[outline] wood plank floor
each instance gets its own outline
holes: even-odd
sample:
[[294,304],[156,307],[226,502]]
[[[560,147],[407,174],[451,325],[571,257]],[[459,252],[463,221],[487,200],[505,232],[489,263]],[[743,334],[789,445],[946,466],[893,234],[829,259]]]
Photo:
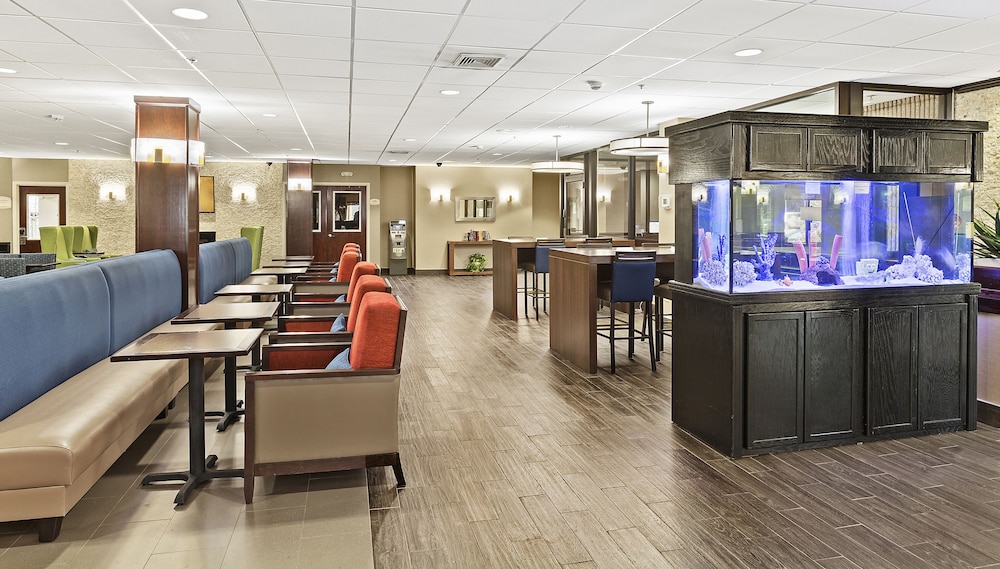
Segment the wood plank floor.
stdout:
[[402,456],[408,487],[397,492],[390,469],[369,469],[368,477],[375,565],[380,568],[503,567],[752,567],[899,568],[1000,566],[1000,431],[983,425],[976,431],[732,460],[720,455],[670,423],[670,343],[656,372],[651,372],[642,349],[631,363],[619,347],[617,376],[608,375],[609,350],[600,343],[600,373],[587,375],[548,351],[548,318],[511,321],[491,313],[490,277],[393,277],[394,289],[409,307],[400,414]]

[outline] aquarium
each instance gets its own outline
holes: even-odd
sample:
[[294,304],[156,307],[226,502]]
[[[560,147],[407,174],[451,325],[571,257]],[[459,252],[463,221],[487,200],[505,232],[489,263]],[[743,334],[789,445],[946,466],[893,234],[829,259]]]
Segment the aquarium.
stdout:
[[972,183],[957,182],[801,181],[726,180],[692,184],[693,218],[693,284],[730,293],[860,287],[917,286],[970,282],[972,266]]

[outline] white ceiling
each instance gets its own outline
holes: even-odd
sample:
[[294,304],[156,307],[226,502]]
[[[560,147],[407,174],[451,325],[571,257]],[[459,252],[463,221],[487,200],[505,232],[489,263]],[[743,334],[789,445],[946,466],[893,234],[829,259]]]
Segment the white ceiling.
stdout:
[[[1000,0],[175,0],[0,0],[0,65],[18,72],[0,75],[0,157],[124,158],[134,130],[134,95],[190,97],[202,105],[202,135],[212,159],[278,161],[297,159],[391,165],[436,163],[519,165],[554,157],[556,134],[563,155],[604,145],[612,139],[644,132],[646,117],[642,101],[651,99],[651,124],[734,109],[839,80],[948,87],[1000,76]],[[460,53],[503,55],[495,69],[469,70],[450,66]],[[204,21],[183,21],[170,13],[176,7],[198,8],[210,16]],[[733,52],[750,46],[765,50],[759,57],[737,58]],[[602,89],[593,91],[586,81],[602,81]],[[441,95],[444,89],[459,90],[458,96]]]

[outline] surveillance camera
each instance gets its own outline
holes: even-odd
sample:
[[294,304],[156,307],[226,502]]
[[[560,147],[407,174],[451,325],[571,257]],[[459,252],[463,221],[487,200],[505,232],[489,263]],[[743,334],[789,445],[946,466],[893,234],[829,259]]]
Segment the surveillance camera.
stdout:
[[436,165],[438,167],[440,167],[444,164],[441,162],[437,162]]
[[268,165],[266,166],[270,166],[268,167],[272,166],[272,164],[274,163],[270,162],[265,163]]
[[591,89],[596,91],[601,89],[603,87],[603,83],[601,81],[593,80],[588,80],[587,83],[590,87]]

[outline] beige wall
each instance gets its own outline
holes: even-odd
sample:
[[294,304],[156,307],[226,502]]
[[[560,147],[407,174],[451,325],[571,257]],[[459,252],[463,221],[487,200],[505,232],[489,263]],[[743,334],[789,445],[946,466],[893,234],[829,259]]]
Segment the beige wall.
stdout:
[[[135,253],[135,165],[129,160],[66,160],[68,169],[67,196],[67,225],[95,225],[99,228],[97,249],[108,254],[122,255]],[[124,189],[124,198],[115,200],[107,199],[110,183]]]
[[[993,211],[993,200],[1000,202],[1000,140],[994,133],[1000,123],[1000,86],[956,95],[954,115],[955,119],[968,120],[988,121],[991,126],[984,138],[984,181],[975,183],[975,204]],[[976,211],[977,217],[984,214],[980,211]]]
[[[532,172],[526,168],[468,167],[432,167],[417,166],[415,173],[414,213],[415,218],[414,229],[415,238],[414,267],[418,270],[441,270],[447,267],[447,241],[463,239],[468,230],[488,230],[492,237],[502,238],[512,235],[528,235],[534,232],[532,178]],[[457,196],[472,197],[497,197],[496,222],[455,222],[455,200]],[[507,195],[514,196],[511,202],[507,201]],[[443,200],[436,199],[439,194],[443,195]]]
[[11,207],[6,209],[0,209],[0,242],[10,242],[12,245],[12,250],[17,250],[17,245],[15,237],[16,231],[15,227],[17,210],[14,201],[12,181],[12,159],[8,158],[0,158],[0,197],[11,198]]
[[[201,231],[215,231],[217,241],[240,237],[242,226],[264,225],[264,232],[261,258],[265,260],[285,254],[285,226],[286,218],[285,185],[282,165],[252,162],[210,162],[201,168],[201,176],[214,176],[215,198],[215,213],[199,214],[199,227]],[[245,188],[252,191],[242,192],[238,190],[234,201],[234,188]],[[242,193],[248,194],[248,201],[241,200]]]
[[[68,184],[68,160],[25,159],[13,158],[11,162],[11,180],[10,184],[12,201],[12,209],[7,213],[8,217],[6,226],[10,228],[11,235],[17,235],[18,214],[19,208],[18,188],[22,185],[30,185],[53,186]],[[14,251],[18,250],[16,240],[13,244]]]
[[535,237],[560,237],[560,174],[532,173],[532,230],[529,234]]
[[388,221],[392,219],[402,219],[406,220],[410,238],[408,242],[408,268],[413,268],[414,250],[414,242],[412,236],[415,221],[413,213],[414,209],[413,204],[415,177],[415,167],[381,167],[381,204],[382,226],[378,232],[380,243],[379,250],[382,261],[382,266],[388,266],[388,249],[389,245],[388,228]]
[[668,184],[668,174],[658,174],[659,178],[659,196],[669,196],[671,203],[670,209],[665,209],[660,206],[660,199],[657,200],[656,205],[659,212],[659,236],[658,241],[661,243],[673,243],[676,241],[675,228],[675,220],[674,213],[676,209],[675,194],[675,186]]

